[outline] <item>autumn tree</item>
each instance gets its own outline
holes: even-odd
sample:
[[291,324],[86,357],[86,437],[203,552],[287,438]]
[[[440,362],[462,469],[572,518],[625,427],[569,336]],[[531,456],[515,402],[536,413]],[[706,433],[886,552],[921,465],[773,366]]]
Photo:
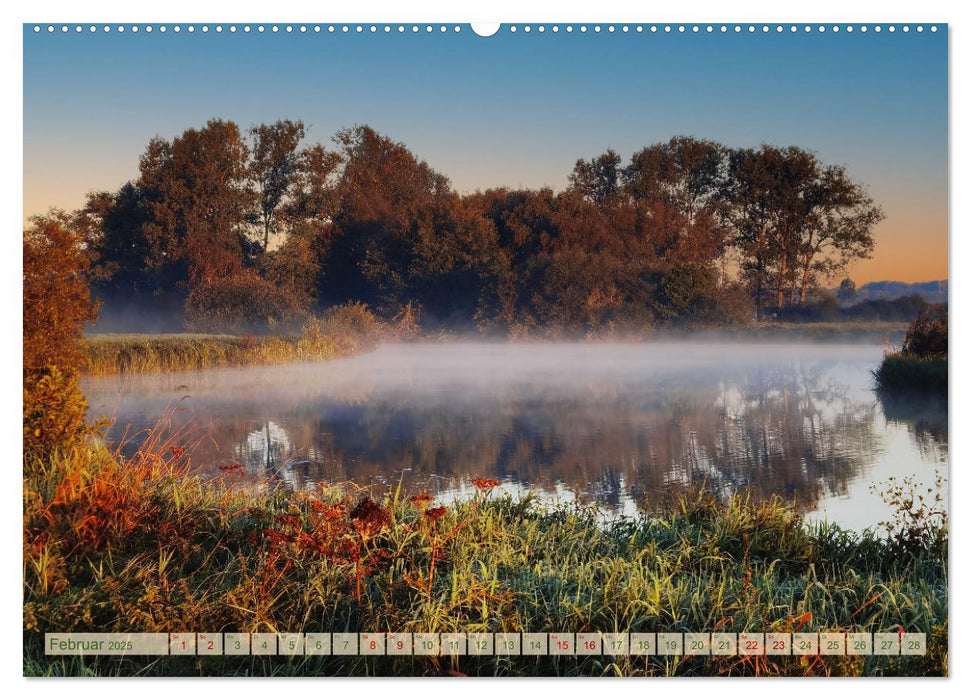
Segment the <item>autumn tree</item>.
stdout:
[[322,253],[318,230],[305,223],[299,223],[290,231],[281,245],[273,250],[262,255],[260,266],[261,276],[279,288],[286,291],[297,307],[308,311],[312,306],[317,294],[318,280],[320,275]]
[[770,293],[770,279],[773,265],[780,252],[771,242],[771,229],[773,218],[770,184],[767,180],[763,160],[755,149],[734,149],[729,156],[728,200],[730,204],[727,214],[733,230],[732,241],[733,247],[739,252],[741,274],[753,297],[757,319],[761,319]]
[[251,158],[248,165],[249,176],[255,187],[257,217],[261,232],[261,244],[264,251],[269,248],[270,236],[277,224],[278,214],[285,201],[291,194],[298,177],[302,160],[299,150],[300,143],[306,134],[303,121],[279,120],[269,125],[262,124],[249,128]]
[[589,160],[578,159],[569,179],[571,188],[583,195],[598,206],[607,206],[621,196],[621,158],[613,149],[608,149],[605,153]]
[[136,187],[147,194],[152,219],[142,227],[150,245],[149,263],[153,268],[167,271],[174,281],[192,286],[236,273],[242,268],[245,239],[244,223],[254,199],[247,185],[248,148],[237,125],[233,122],[213,119],[201,129],[189,129],[170,142],[160,138],[153,139],[140,160],[141,176]]
[[151,219],[151,203],[133,182],[128,182],[116,192],[97,192],[89,194],[85,206],[76,213],[75,224],[80,227],[86,252],[90,260],[89,276],[96,291],[103,297],[141,297],[152,292],[156,282],[148,263],[151,255],[151,247],[145,232],[145,226]]
[[[751,317],[753,302],[758,319],[766,308],[805,305],[812,291],[873,249],[873,228],[884,216],[861,185],[851,180],[843,166],[825,166],[814,154],[799,148],[728,149],[712,141],[681,136],[637,150],[626,165],[613,149],[575,164],[565,191],[500,188],[459,196],[446,178],[401,144],[365,125],[339,131],[334,138],[335,149],[302,144],[306,129],[301,121],[281,120],[251,128],[244,139],[235,123],[212,119],[202,129],[189,129],[173,140],[152,139],[141,158],[139,179],[112,193],[94,193],[71,223],[83,238],[97,293],[129,299],[170,294],[196,328],[275,330],[321,306],[360,300],[390,319],[406,310],[429,326],[464,327],[518,333],[594,333],[659,324],[710,323]],[[741,298],[743,284],[754,302]]]
[[80,232],[68,214],[53,210],[48,216],[33,218],[24,233],[23,246],[23,410],[25,453],[44,453],[77,438],[84,425],[86,403],[76,381],[88,359],[81,337],[86,324],[96,319],[97,306],[91,300],[86,274],[88,262]]
[[538,324],[540,313],[535,294],[551,261],[550,253],[552,244],[559,234],[556,218],[555,195],[549,187],[538,190],[497,188],[476,193],[465,198],[469,206],[488,221],[495,232],[496,249],[490,260],[490,266],[476,312],[476,320],[483,330],[503,329],[507,331],[524,332]]
[[641,216],[645,232],[655,243],[659,256],[683,262],[709,264],[720,255],[728,233],[723,220],[725,180],[724,149],[715,142],[687,137],[675,137],[667,142],[651,145],[634,154],[623,172],[624,192],[635,204]]
[[774,294],[777,309],[796,303],[805,304],[810,286],[819,277],[827,278],[843,270],[853,260],[869,256],[874,244],[873,228],[884,216],[859,183],[851,181],[842,166],[824,166],[815,155],[797,147],[780,148],[764,145],[759,149],[738,149],[730,155],[730,215],[736,235],[734,242],[742,257],[743,268],[755,291],[757,308],[762,310],[769,290]]
[[325,295],[336,300],[357,299],[390,314],[408,302],[419,261],[417,255],[421,236],[434,236],[435,210],[451,193],[448,179],[417,158],[404,145],[383,136],[366,125],[340,131],[336,137],[344,165],[337,188],[338,202],[334,215],[334,239],[325,269],[323,282]]
[[807,214],[804,224],[798,232],[797,251],[797,263],[799,267],[798,296],[794,287],[790,296],[790,302],[806,303],[809,290],[817,278],[828,279],[844,271],[851,262],[871,256],[875,243],[872,229],[886,217],[881,208],[875,204],[862,185],[851,180],[843,166],[826,166],[819,174],[807,193]]
[[847,305],[853,302],[857,296],[857,291],[855,282],[849,278],[844,278],[840,284],[837,293],[837,297],[841,304]]
[[340,169],[343,162],[342,154],[326,149],[322,144],[313,144],[300,151],[293,183],[293,193],[286,212],[289,220],[315,223],[319,225],[329,223],[335,214],[339,203],[339,195]]

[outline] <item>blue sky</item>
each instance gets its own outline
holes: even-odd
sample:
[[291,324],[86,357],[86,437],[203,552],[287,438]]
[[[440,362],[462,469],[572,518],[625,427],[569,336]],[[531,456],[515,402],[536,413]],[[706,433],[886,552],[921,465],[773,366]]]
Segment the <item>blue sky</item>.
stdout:
[[575,160],[613,148],[626,157],[639,147],[680,134],[710,138],[729,145],[794,144],[816,151],[824,161],[844,164],[886,210],[874,259],[857,264],[852,271],[858,281],[892,278],[913,281],[947,276],[947,33],[942,25],[937,32],[774,32],[683,33],[509,32],[507,27],[491,38],[476,37],[465,25],[461,33],[292,33],[117,33],[36,33],[24,27],[24,207],[28,216],[52,206],[76,208],[90,189],[113,189],[137,174],[137,160],[151,136],[171,137],[214,116],[234,120],[242,126],[284,118],[301,118],[309,127],[308,138],[326,142],[338,128],[365,122],[405,144],[465,191],[499,185],[564,187]]

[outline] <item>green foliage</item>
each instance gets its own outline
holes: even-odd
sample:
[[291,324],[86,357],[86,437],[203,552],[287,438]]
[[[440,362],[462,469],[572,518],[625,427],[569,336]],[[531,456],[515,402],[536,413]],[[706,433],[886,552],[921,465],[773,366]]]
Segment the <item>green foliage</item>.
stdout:
[[922,358],[898,352],[887,352],[879,367],[874,372],[877,388],[886,391],[927,391],[948,392],[948,359]]
[[926,305],[909,327],[901,351],[886,353],[878,369],[873,373],[878,389],[885,391],[928,391],[946,393],[948,389],[948,321],[946,308],[941,305]]
[[719,292],[716,272],[711,268],[699,265],[680,264],[675,266],[662,277],[659,294],[655,306],[658,316],[669,322],[687,324],[699,322],[712,323],[718,319],[718,304]]

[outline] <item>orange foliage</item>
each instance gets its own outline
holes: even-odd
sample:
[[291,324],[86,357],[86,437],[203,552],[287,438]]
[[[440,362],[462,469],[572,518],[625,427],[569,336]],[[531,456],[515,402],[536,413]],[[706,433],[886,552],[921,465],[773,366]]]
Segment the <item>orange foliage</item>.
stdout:
[[82,340],[85,325],[96,318],[97,305],[92,303],[86,274],[88,263],[81,246],[79,233],[65,213],[55,211],[45,217],[35,217],[24,232],[23,247],[23,352],[24,452],[44,453],[57,446],[71,441],[83,432],[86,405],[76,380],[87,359]]

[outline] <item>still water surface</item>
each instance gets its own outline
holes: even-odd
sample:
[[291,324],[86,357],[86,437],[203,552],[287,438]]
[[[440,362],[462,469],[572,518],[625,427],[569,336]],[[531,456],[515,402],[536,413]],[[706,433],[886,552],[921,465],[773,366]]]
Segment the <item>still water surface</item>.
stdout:
[[181,409],[172,420],[196,425],[207,437],[193,453],[193,465],[204,475],[226,478],[218,467],[242,463],[247,481],[281,480],[300,490],[321,482],[351,481],[381,490],[402,483],[407,491],[429,491],[445,501],[473,492],[468,479],[484,475],[502,480],[502,489],[518,494],[530,489],[549,499],[595,501],[614,514],[637,512],[664,488],[676,483],[703,482],[719,490],[741,489],[796,498],[812,514],[858,530],[879,523],[889,511],[870,487],[891,477],[911,476],[932,485],[935,469],[947,470],[947,409],[945,400],[888,401],[875,395],[870,371],[880,362],[882,347],[867,345],[678,342],[646,344],[432,344],[386,345],[369,354],[325,363],[86,379],[85,386],[93,417],[103,414],[116,419],[107,438],[116,442],[125,431],[134,436],[126,450],[138,446],[138,432],[155,424],[170,406]]

